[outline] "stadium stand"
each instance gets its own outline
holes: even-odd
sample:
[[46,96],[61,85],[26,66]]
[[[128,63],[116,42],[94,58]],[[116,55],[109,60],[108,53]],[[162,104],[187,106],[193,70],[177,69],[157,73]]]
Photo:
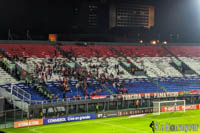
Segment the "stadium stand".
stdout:
[[[23,81],[18,82],[11,76],[1,68],[0,70],[1,74],[1,88],[9,89],[8,81],[15,83],[15,85],[19,87],[32,95],[32,100],[53,100],[65,98],[69,98],[72,100],[81,100],[95,96],[106,96],[112,94],[135,93],[161,92],[166,91],[180,91],[200,89],[199,78],[193,75],[185,77],[182,73],[172,66],[170,63],[174,61],[175,57],[171,56],[167,51],[160,46],[121,46],[91,45],[86,46],[72,45],[64,45],[59,47],[68,54],[68,58],[62,58],[65,56],[61,52],[57,50],[51,45],[29,44],[0,44],[0,49],[5,48],[5,53],[14,60],[17,65],[33,77],[33,80],[29,81],[31,79],[23,79]],[[199,64],[198,56],[200,56],[197,52],[199,48],[193,47],[188,50],[187,47],[176,46],[172,46],[167,48],[172,51],[175,55],[192,68],[199,74],[200,70],[195,66]],[[124,68],[122,64],[128,67],[134,65],[147,74],[139,75],[135,75]],[[2,57],[8,64],[12,64],[10,60],[4,56]],[[121,53],[117,54],[112,48],[112,47]],[[159,84],[166,89],[164,89],[159,87],[155,82]],[[195,50],[195,52],[191,52],[190,50]],[[182,52],[186,49],[186,53]],[[152,80],[156,81],[152,82]]]

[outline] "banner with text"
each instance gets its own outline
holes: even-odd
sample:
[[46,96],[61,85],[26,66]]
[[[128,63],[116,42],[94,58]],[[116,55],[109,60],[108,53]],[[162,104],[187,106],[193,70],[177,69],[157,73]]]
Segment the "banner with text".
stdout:
[[[180,105],[181,106],[171,106],[161,107],[161,112],[166,112],[179,111],[183,111],[184,110],[184,106]],[[185,106],[185,110],[196,110],[200,109],[200,105],[198,104],[194,105],[187,105]]]
[[86,120],[95,119],[96,117],[95,116],[97,115],[93,114],[88,114],[84,115],[78,115],[72,116],[68,116],[67,119],[68,122],[73,121],[77,121]]
[[43,119],[35,119],[31,120],[27,120],[23,121],[14,122],[14,128],[26,127],[30,126],[34,126],[43,125]]
[[153,111],[153,109],[151,108],[147,109],[140,109],[134,110],[120,111],[118,112],[118,116],[123,116],[136,115],[141,114],[152,113]]
[[84,115],[79,115],[69,116],[63,117],[49,118],[44,119],[43,123],[46,124],[51,124],[60,123],[74,121],[79,121],[86,120],[95,119],[95,117],[96,119],[95,114],[86,114]]
[[150,99],[151,97],[156,98],[161,98],[174,97],[178,97],[180,94],[183,95],[183,92],[179,93],[180,92],[161,92],[159,93],[144,93],[132,94],[128,94],[122,95],[122,99],[125,100],[132,100],[144,98],[146,99]]
[[44,119],[43,124],[51,124],[60,123],[67,122],[67,117],[58,117],[54,118],[48,118]]

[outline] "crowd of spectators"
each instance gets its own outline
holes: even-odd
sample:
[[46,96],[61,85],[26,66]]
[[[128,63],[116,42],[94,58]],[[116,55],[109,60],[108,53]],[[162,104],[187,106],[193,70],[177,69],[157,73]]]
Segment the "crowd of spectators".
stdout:
[[[70,58],[56,58],[56,56],[53,58],[44,58],[39,61],[31,60],[31,65],[30,64],[30,60],[25,57],[19,57],[15,55],[11,57],[13,61],[24,63],[27,67],[27,71],[23,72],[23,75],[27,86],[34,88],[42,96],[49,100],[58,98],[58,95],[48,90],[48,81],[52,81],[52,79],[56,79],[56,82],[60,83],[59,84],[59,88],[63,93],[63,98],[67,98],[65,94],[72,91],[70,87],[71,81],[77,81],[75,87],[84,94],[85,98],[87,98],[93,96],[101,95],[102,92],[106,91],[106,87],[105,87],[107,83],[112,84],[114,84],[112,85],[118,89],[117,93],[121,94],[122,93],[127,93],[127,91],[119,81],[119,78],[109,71],[110,69],[114,69],[117,71],[117,75],[119,75],[124,72],[120,72],[119,68],[119,64],[115,64],[114,66],[109,65],[109,63],[106,59],[106,58],[99,60],[99,58],[97,58],[97,60],[98,64],[94,64],[91,59],[84,59],[83,63],[90,63],[89,68],[88,70],[81,62],[77,62],[77,58],[72,56],[70,53]],[[93,92],[88,93],[87,87],[89,86],[93,87],[95,83],[102,87],[94,87]],[[28,70],[30,65],[30,68],[32,64],[33,68],[32,74],[28,75]],[[77,92],[77,95],[73,95],[73,99],[80,99],[81,97]],[[68,62],[72,62],[76,64],[74,67],[70,67],[67,63],[70,63]],[[88,82],[88,80],[92,80],[94,82]],[[5,54],[5,51],[2,52]]]

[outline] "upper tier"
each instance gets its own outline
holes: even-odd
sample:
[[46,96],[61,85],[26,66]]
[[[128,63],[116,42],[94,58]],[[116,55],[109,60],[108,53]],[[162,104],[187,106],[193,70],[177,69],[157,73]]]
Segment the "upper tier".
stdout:
[[[0,49],[5,48],[6,53],[11,56],[17,55],[20,57],[25,57],[23,56],[30,57],[37,57],[41,58],[48,57],[54,57],[55,51],[54,47],[52,45],[42,44],[0,44]],[[118,55],[112,50],[110,46],[106,45],[91,45],[87,46],[71,45],[65,45],[60,47],[62,48],[62,49],[69,52],[72,52],[74,56],[79,57],[113,57]],[[124,54],[124,56],[131,57],[129,56],[144,57],[168,57],[170,56],[168,52],[164,50],[161,46],[126,46],[118,45],[113,47]],[[177,56],[180,57],[200,57],[200,46],[167,46],[168,49]],[[57,57],[62,57],[60,53],[60,52],[57,51]]]
[[[55,53],[55,50],[53,46],[52,45],[34,44],[0,44],[0,49],[5,48],[5,52],[10,56],[18,55],[20,57],[39,57],[37,58],[52,57],[50,58],[54,57]],[[58,57],[62,56],[61,55],[58,51],[56,52]]]
[[[69,45],[64,45],[66,46],[62,46],[61,48],[66,51],[73,51],[74,55],[74,56],[79,57],[77,56],[84,57],[92,57],[97,56],[101,57],[103,56],[108,57],[117,56],[117,54],[116,53],[112,51],[110,46],[102,45],[93,45],[87,46]],[[119,51],[123,52],[124,56],[131,57],[129,56],[145,57],[166,57],[170,56],[168,52],[164,50],[161,46],[120,46],[118,45],[113,47]],[[200,46],[168,46],[167,48],[173,53],[179,57],[200,57]]]

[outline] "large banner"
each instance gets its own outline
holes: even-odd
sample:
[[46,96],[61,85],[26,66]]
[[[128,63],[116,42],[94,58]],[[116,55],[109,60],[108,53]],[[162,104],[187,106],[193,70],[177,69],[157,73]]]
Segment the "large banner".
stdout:
[[200,90],[191,90],[190,89],[189,94],[200,94]]
[[118,116],[118,111],[114,111],[112,112],[105,112],[96,114],[97,119],[98,118],[101,118],[114,117]]
[[141,114],[152,113],[153,111],[153,109],[151,108],[147,108],[149,109],[143,109],[129,110],[118,111],[114,112],[113,110],[113,112],[109,112],[99,113],[95,116],[98,118],[105,118],[110,117],[123,116],[136,115]]
[[[182,105],[178,106],[171,106],[161,107],[161,112],[166,112],[179,111],[183,111],[184,110],[184,106]],[[198,104],[194,105],[187,105],[185,106],[185,110],[195,110],[200,109],[200,105]]]
[[184,95],[182,94],[183,92],[182,93],[176,92],[161,92],[159,93],[144,93],[132,94],[128,94],[122,95],[123,100],[132,100],[144,98],[146,99],[150,99],[151,97],[156,98],[161,98],[174,97],[178,97],[180,95]]
[[108,96],[102,95],[104,96],[91,96],[91,99],[104,99]]
[[118,116],[123,116],[136,115],[141,114],[152,113],[153,111],[154,110],[150,108],[148,109],[144,109],[132,110],[124,111],[120,111],[118,112]]
[[84,115],[78,115],[72,116],[68,116],[67,119],[68,122],[73,121],[77,121],[86,120],[95,119],[96,117],[95,116],[97,115],[93,114],[88,114]]
[[51,124],[60,123],[73,121],[77,121],[86,120],[95,119],[95,117],[96,119],[95,114],[87,114],[83,115],[79,115],[69,116],[63,117],[49,118],[44,119],[43,124]]
[[31,120],[27,120],[23,121],[14,122],[14,128],[26,127],[30,126],[34,126],[43,125],[43,119],[35,119]]
[[67,117],[58,117],[54,118],[47,118],[43,120],[43,124],[51,124],[60,123],[67,122]]

